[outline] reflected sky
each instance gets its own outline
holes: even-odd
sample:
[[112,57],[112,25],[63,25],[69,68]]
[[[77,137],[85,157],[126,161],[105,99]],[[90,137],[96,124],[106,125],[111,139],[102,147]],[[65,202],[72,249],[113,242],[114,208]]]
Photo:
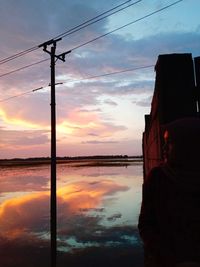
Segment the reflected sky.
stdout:
[[[139,242],[136,228],[141,200],[142,165],[136,165],[125,167],[71,167],[67,164],[58,165],[57,173],[58,181],[57,200],[58,208],[57,213],[58,227],[57,231],[58,235],[58,249],[60,253],[71,253],[78,249],[91,249],[114,248],[134,246],[138,246]],[[3,168],[0,180],[0,248],[4,248],[6,244],[11,250],[11,242],[13,247],[16,242],[17,247],[31,245],[33,251],[33,246],[49,252],[49,212],[50,208],[49,204],[50,200],[49,191],[49,166],[43,166],[39,167]]]

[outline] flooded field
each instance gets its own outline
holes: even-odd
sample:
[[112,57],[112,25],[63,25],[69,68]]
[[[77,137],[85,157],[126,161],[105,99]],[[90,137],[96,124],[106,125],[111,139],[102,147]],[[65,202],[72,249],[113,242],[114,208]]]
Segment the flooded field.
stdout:
[[[137,228],[137,224],[141,201],[142,181],[142,163],[136,162],[125,165],[120,163],[110,164],[77,164],[67,163],[57,164],[57,202],[58,208],[57,212],[58,258],[58,267],[67,266],[71,267],[78,266],[129,266],[142,267],[142,247]],[[50,185],[50,165],[14,166],[1,167],[0,186],[0,260],[2,267],[15,267],[50,266],[50,210],[50,197],[49,193]]]

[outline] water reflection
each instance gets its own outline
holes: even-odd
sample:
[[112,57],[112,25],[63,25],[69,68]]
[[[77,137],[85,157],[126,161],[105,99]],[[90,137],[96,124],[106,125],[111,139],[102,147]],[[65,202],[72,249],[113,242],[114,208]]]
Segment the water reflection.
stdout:
[[[141,255],[141,247],[138,238],[136,227],[137,220],[141,198],[141,174],[142,166],[129,166],[128,168],[118,167],[69,168],[69,166],[62,165],[58,167],[58,189],[57,193],[58,213],[58,236],[59,266],[63,266],[67,261],[71,261],[68,266],[84,266],[76,260],[75,255],[79,254],[83,262],[91,253],[96,256],[94,266],[98,266],[98,259],[100,254],[105,254],[109,251],[114,252],[110,256],[117,265],[118,261],[116,262],[117,257],[116,252],[120,247],[124,254],[129,253],[129,262],[134,263],[141,259],[138,255]],[[49,167],[33,168],[15,169],[7,170],[1,178],[0,213],[0,249],[5,252],[1,258],[2,266],[14,267],[15,266],[48,266],[49,262],[49,189],[49,182],[47,178],[49,175]],[[16,185],[15,193],[13,184]],[[132,255],[137,252],[137,257]],[[24,190],[25,194],[21,195]]]

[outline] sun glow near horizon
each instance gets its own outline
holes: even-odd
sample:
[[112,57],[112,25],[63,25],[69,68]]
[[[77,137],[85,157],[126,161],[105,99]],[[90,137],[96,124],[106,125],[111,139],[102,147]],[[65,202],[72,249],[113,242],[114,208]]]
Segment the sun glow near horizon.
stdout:
[[[200,31],[198,12],[200,5],[200,1],[193,1],[193,4],[183,1],[169,8],[112,33],[76,49],[71,49],[128,23],[169,4],[166,0],[159,1],[153,0],[147,4],[143,1],[111,16],[80,31],[78,36],[71,34],[68,39],[64,38],[58,43],[56,53],[72,50],[64,62],[56,61],[56,82],[63,82],[56,87],[57,133],[57,150],[58,156],[68,156],[106,154],[118,154],[137,155],[142,153],[142,133],[144,129],[144,114],[149,113],[154,87],[155,73],[153,67],[156,63],[159,54],[172,53],[192,53],[194,57],[199,55],[198,43]],[[23,69],[19,72],[12,72],[14,70],[43,59],[44,53],[41,48],[20,57],[0,64],[0,99],[24,93],[30,90],[28,94],[1,103],[0,116],[1,158],[50,156],[50,87],[30,94],[31,88],[38,88],[49,84],[50,72],[48,60],[39,65]],[[117,1],[85,1],[81,7],[79,1],[66,2],[64,7],[59,2],[54,5],[50,3],[48,10],[43,2],[37,0],[30,4],[29,2],[17,3],[18,8],[14,10],[9,1],[4,2],[0,11],[1,35],[4,37],[0,46],[0,54],[9,56],[29,47],[40,44],[51,36],[56,36],[65,30],[67,24],[69,29],[98,14],[115,6]],[[33,14],[33,10],[41,10]],[[66,17],[66,10],[70,13]],[[9,75],[3,74],[12,71]],[[52,13],[54,19],[52,24]],[[4,8],[8,12],[3,12]]]

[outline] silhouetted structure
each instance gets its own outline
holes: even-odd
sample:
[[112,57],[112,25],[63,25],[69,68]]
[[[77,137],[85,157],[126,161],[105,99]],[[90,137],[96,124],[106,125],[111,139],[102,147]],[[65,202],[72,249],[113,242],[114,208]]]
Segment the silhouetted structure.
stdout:
[[[143,193],[141,209],[139,220],[138,227],[144,246],[144,261],[145,267],[159,267],[200,266],[200,217],[199,213],[200,197],[200,172],[199,157],[200,143],[199,139],[200,133],[199,106],[200,107],[199,95],[200,79],[200,57],[193,59],[191,54],[171,54],[169,55],[160,55],[155,68],[156,72],[156,77],[155,88],[151,106],[151,111],[149,115],[145,115],[145,129],[143,136],[144,176]],[[165,144],[165,152],[162,146]]]
[[184,117],[194,117],[198,116],[200,104],[200,99],[199,95],[200,89],[200,57],[195,58],[193,62],[192,54],[169,54],[167,55],[160,55],[155,67],[156,75],[156,79],[154,93],[151,106],[151,111],[149,115],[145,115],[145,130],[143,134],[143,146],[144,168],[144,179],[146,178],[147,174],[151,169],[159,164],[163,159],[163,150],[162,152],[163,141],[161,135],[161,125],[165,124]]

